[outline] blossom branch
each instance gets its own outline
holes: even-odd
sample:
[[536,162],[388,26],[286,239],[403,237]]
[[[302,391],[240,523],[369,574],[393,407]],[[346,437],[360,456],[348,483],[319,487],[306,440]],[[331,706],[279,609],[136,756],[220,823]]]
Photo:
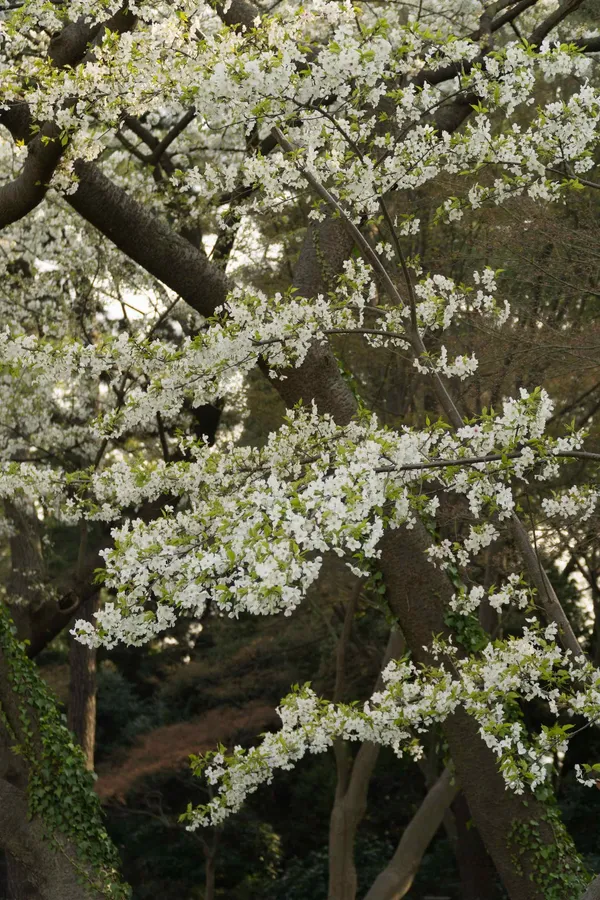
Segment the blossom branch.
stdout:
[[[0,188],[0,229],[20,220],[38,206],[45,197],[52,176],[64,152],[67,142],[60,128],[53,122],[44,122],[35,134],[30,130],[33,124],[27,104],[19,103],[0,111],[0,123],[6,126],[15,140],[25,142],[28,147],[28,154],[21,173],[12,181]],[[104,23],[88,27],[82,22],[68,24],[60,35],[50,43],[48,57],[51,63],[58,68],[74,65],[89,55],[88,47],[90,43],[98,43],[106,30],[121,32],[131,29],[136,18],[125,7]]]

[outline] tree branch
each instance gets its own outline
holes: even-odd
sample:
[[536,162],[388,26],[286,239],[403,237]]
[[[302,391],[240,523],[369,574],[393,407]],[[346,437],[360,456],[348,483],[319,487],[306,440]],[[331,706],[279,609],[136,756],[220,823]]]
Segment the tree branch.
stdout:
[[196,111],[195,107],[191,107],[169,131],[157,144],[154,149],[151,156],[151,161],[155,163],[160,163],[162,156],[170,146],[187,127],[193,120],[196,116]]
[[194,309],[206,316],[212,315],[216,307],[225,301],[229,284],[223,272],[208,261],[205,255],[103,174],[102,170],[93,163],[78,161],[74,166],[79,182],[77,192],[67,197],[69,204],[89,222],[105,235],[124,253],[173,290]]
[[0,187],[0,229],[20,220],[38,206],[46,194],[49,182],[59,161],[63,151],[59,138],[59,131],[57,127],[47,123],[42,128],[39,134],[29,142],[27,156],[20,174],[12,181]]
[[596,53],[600,52],[600,35],[586,38],[567,39],[567,43],[574,44],[579,49],[585,52]]
[[545,37],[561,22],[582,5],[583,0],[566,0],[566,2],[562,2],[554,12],[547,16],[545,20],[536,27],[529,37],[529,43],[538,46],[542,43]]
[[[391,472],[414,471],[457,466],[468,466],[508,459],[517,459],[523,457],[523,450],[501,454],[490,454],[483,456],[433,460],[429,462],[418,463],[395,467],[379,467],[376,471],[380,473]],[[540,457],[540,461],[550,458],[575,458],[600,462],[600,454],[589,451],[573,450],[571,451],[559,451],[549,457]]]
[[529,573],[536,587],[539,600],[550,621],[556,622],[559,628],[559,635],[564,646],[571,651],[575,658],[586,658],[576,637],[570,622],[543,568],[541,561],[532,544],[525,528],[517,515],[513,513],[511,518],[515,540],[521,551]]
[[254,27],[254,20],[261,15],[261,10],[252,3],[247,0],[233,0],[228,6],[227,11],[224,10],[227,4],[218,0],[214,5],[218,15],[223,21],[227,25],[236,29],[244,28],[249,30]]
[[[359,808],[366,803],[369,784],[380,750],[379,746],[371,742],[363,742],[360,747],[355,758],[347,791],[347,800],[351,807]],[[406,644],[402,633],[398,627],[393,627],[390,633],[381,664],[381,669],[374,688],[374,692],[380,691],[383,686],[383,678],[381,673],[390,661],[402,657],[406,649]]]
[[[335,684],[333,694],[333,702],[339,703],[342,699],[344,689],[346,653],[352,630],[354,618],[362,587],[362,581],[358,581],[346,605],[342,630],[337,642]],[[336,802],[342,799],[346,791],[349,771],[350,758],[346,742],[338,738],[334,742],[333,748],[336,761]]]
[[[52,176],[66,147],[60,140],[60,129],[53,123],[43,123],[39,132],[33,136],[31,132],[32,122],[30,112],[26,104],[18,103],[0,112],[0,124],[6,126],[16,141],[24,141],[28,146],[28,154],[20,174],[12,181],[0,187],[0,229],[20,220],[38,206],[45,196]],[[119,33],[132,28],[135,18],[125,7],[104,23],[87,25],[81,20],[75,23],[69,23],[49,44],[48,59],[58,68],[74,65],[89,57],[89,44],[100,42],[106,28]]]

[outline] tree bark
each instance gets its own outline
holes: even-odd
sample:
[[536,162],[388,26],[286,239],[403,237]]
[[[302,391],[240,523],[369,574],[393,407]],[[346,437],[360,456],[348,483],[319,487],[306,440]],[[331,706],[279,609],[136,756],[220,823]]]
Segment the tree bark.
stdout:
[[[357,888],[357,877],[354,854],[357,829],[366,812],[368,789],[380,750],[378,745],[368,742],[363,743],[352,762],[347,744],[338,740],[334,746],[337,766],[337,781],[335,798],[330,818],[329,841],[329,869],[328,900],[355,900]],[[344,677],[344,662],[354,610],[354,601],[358,599],[359,583],[355,597],[348,604],[343,630],[338,646],[335,699],[340,702]],[[401,633],[396,629],[392,629],[382,661],[382,669],[390,660],[403,655],[404,643]],[[381,689],[382,680],[380,675],[374,690]]]
[[[330,817],[329,840],[329,867],[328,900],[355,900],[357,884],[357,876],[354,858],[354,843],[357,824],[364,813],[364,809],[349,809],[347,803],[347,793],[351,770],[354,771],[348,745],[344,740],[337,739],[334,744],[337,777],[334,803]],[[342,702],[344,693],[346,656],[352,630],[352,626],[363,582],[358,581],[346,605],[343,627],[338,640],[336,656],[336,673],[333,702]]]
[[[51,841],[39,816],[30,816],[28,793],[32,762],[18,748],[30,742],[34,756],[44,757],[44,724],[39,708],[29,703],[34,700],[19,689],[20,675],[18,658],[22,653],[23,667],[33,666],[12,634],[7,614],[3,609],[2,638],[0,645],[0,803],[0,844],[6,853],[9,900],[90,900],[101,896],[91,884],[83,885],[82,874],[92,874],[90,869],[79,861],[77,850],[64,834],[53,832]],[[11,541],[11,576],[8,586],[10,592],[22,601],[13,608],[27,610],[28,616],[34,614],[44,596],[45,565],[37,528],[37,518],[25,506],[10,506],[10,513],[16,532]]]
[[81,875],[71,863],[76,851],[61,834],[53,834],[57,846],[50,842],[39,816],[30,817],[27,793],[28,783],[28,767],[26,761],[12,750],[16,738],[7,730],[19,721],[20,708],[14,697],[12,686],[3,657],[0,652],[0,702],[7,724],[0,723],[0,842],[6,854],[7,882],[9,886],[9,900],[92,900],[100,900],[101,896],[98,892],[81,884]]
[[205,865],[205,887],[204,900],[215,900],[215,860],[214,855],[211,854],[206,856]]
[[224,302],[230,285],[223,271],[210,263],[206,256],[189,241],[172,230],[167,223],[148,210],[119,186],[106,177],[100,168],[93,163],[78,161],[75,165],[75,171],[79,179],[77,190],[66,198],[72,208],[105,235],[124,253],[173,290],[194,309],[206,316],[212,315],[216,307]]
[[354,848],[357,824],[364,814],[364,810],[351,810],[343,799],[335,801],[330,817],[328,867],[329,867],[328,900],[355,900],[357,888],[357,875],[354,857]]
[[[97,650],[84,645],[72,637],[69,654],[70,676],[68,714],[68,727],[73,732],[84,752],[87,767],[91,772],[94,768],[94,757],[96,722],[96,695],[97,691],[96,664]],[[89,621],[93,621],[93,614],[98,610],[99,600],[99,592],[85,601],[79,611],[79,616]]]
[[462,900],[500,900],[500,892],[498,886],[498,876],[492,860],[488,853],[477,828],[471,818],[471,814],[463,791],[456,796],[452,806],[457,833],[456,854],[460,877],[462,892]]
[[428,792],[422,804],[404,831],[394,855],[386,867],[377,877],[367,894],[364,900],[399,900],[407,894],[411,887],[422,858],[435,834],[443,821],[444,815],[456,794],[458,787],[449,769],[446,769]]
[[[511,836],[516,826],[536,822],[541,842],[551,845],[555,843],[555,835],[546,820],[544,805],[529,794],[524,798],[507,789],[498,769],[495,756],[482,740],[475,721],[461,709],[447,719],[443,727],[453,761],[475,823],[512,900],[544,900],[544,891],[536,884],[537,866],[532,854],[525,847],[519,858],[519,867],[515,866],[514,855],[520,848],[511,845]],[[381,560],[390,606],[398,619],[415,661],[429,665],[435,664],[427,650],[433,635],[450,636],[443,617],[454,592],[453,586],[445,574],[428,563],[426,551],[431,541],[423,525],[418,521],[414,528],[389,531],[383,539]],[[560,900],[571,900],[566,895]]]
[[[45,568],[39,532],[39,525],[34,512],[23,504],[14,504],[5,500],[5,509],[11,520],[14,532],[10,540],[11,560],[11,572],[7,587],[8,594],[14,602],[15,619],[22,623],[30,618],[40,591],[39,585],[45,580]],[[6,894],[6,900],[35,900],[42,897],[34,881],[29,866],[24,864],[19,856],[13,854],[0,828],[0,841],[5,851],[5,870],[4,874]],[[10,754],[8,739],[0,740],[0,753]],[[11,761],[5,758],[4,765],[11,772]],[[0,759],[0,768],[4,764]]]
[[35,900],[42,897],[31,878],[31,872],[18,860],[10,853],[6,855],[6,874],[7,900]]
[[[8,880],[19,893],[9,895],[12,900],[39,898],[45,900],[101,900],[101,895],[95,892],[88,892],[80,883],[76,872],[67,858],[51,845],[44,833],[41,822],[36,818],[29,821],[26,792],[0,777],[0,836],[10,861],[8,865]],[[21,876],[27,873],[21,882]]]
[[600,875],[599,875],[589,884],[587,889],[581,898],[581,900],[600,900]]
[[31,882],[41,900],[98,900],[105,895],[109,881],[116,889],[119,881],[116,869],[117,857],[103,828],[99,804],[78,752],[74,753],[70,736],[53,705],[52,697],[32,662],[26,658],[23,646],[15,639],[13,625],[5,608],[0,607],[0,794],[0,844],[27,875],[18,888],[23,892]]

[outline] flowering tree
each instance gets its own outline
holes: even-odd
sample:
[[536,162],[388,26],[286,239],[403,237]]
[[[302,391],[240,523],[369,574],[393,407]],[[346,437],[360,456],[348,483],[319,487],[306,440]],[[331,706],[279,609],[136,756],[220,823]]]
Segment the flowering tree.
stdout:
[[[592,477],[561,489],[560,472],[575,459],[593,469],[599,459],[577,427],[554,434],[552,390],[532,382],[482,408],[468,394],[479,365],[467,329],[483,327],[492,335],[519,323],[520,295],[506,297],[502,273],[486,260],[459,280],[440,270],[425,271],[414,248],[423,228],[444,229],[526,200],[548,210],[594,190],[600,104],[593,54],[600,50],[584,0],[408,3],[280,2],[267,11],[240,0],[223,3],[24,0],[10,5],[2,20],[2,317],[1,526],[13,562],[5,601],[32,655],[64,627],[78,607],[89,605],[73,632],[89,648],[152,641],[183,616],[293,615],[331,553],[342,557],[357,580],[380,580],[395,626],[380,684],[364,706],[320,698],[306,685],[281,700],[281,730],[262,736],[253,749],[220,750],[193,763],[215,788],[212,802],[186,814],[189,829],[219,823],[260,786],[305,755],[335,748],[344,783],[332,822],[330,898],[350,900],[357,890],[351,850],[378,746],[420,758],[425,734],[440,724],[447,744],[449,767],[427,797],[420,849],[400,844],[399,858],[412,855],[408,876],[395,858],[369,893],[371,899],[404,895],[422,852],[459,786],[511,900],[581,897],[589,880],[551,802],[551,762],[575,729],[600,717],[600,673],[587,657],[539,559],[536,537],[518,504],[524,485],[560,485],[542,503],[547,525],[592,521],[598,497]],[[0,814],[0,841],[21,863],[37,866],[36,890],[45,898],[120,894],[105,836],[64,815],[64,794],[50,795],[59,738],[45,738],[53,713],[18,690],[23,678],[36,679],[4,611],[0,681],[4,756],[0,791],[28,794],[32,825],[10,805],[28,839],[24,843]],[[390,426],[362,398],[360,368],[341,367],[343,340],[360,335],[367,366],[400,353],[435,399],[432,413]],[[248,409],[247,386],[257,366],[288,407],[285,420],[262,444],[239,441]],[[259,260],[269,225],[296,221],[305,230],[289,283],[269,284]],[[65,580],[53,581],[47,565],[49,533],[56,522],[79,531],[79,557]],[[499,585],[474,579],[474,564],[503,538],[518,547],[521,565]],[[519,710],[535,697],[555,720],[536,734],[526,728]],[[520,621],[519,631],[493,641],[483,626],[488,611]],[[429,189],[438,193],[434,223],[422,224],[413,199]],[[440,524],[450,503],[467,523],[452,541]],[[54,869],[45,859],[44,822],[64,851]],[[106,602],[97,610],[88,603],[97,593],[98,552]],[[348,781],[348,742],[362,743]],[[592,766],[578,769],[583,783],[596,783]]]

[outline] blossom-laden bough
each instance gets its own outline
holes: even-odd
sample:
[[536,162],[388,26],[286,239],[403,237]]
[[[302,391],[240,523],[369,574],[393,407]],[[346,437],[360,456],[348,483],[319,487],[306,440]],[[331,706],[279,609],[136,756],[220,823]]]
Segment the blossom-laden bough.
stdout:
[[[339,554],[358,578],[390,559],[413,530],[424,567],[434,565],[454,587],[445,611],[465,622],[484,602],[494,610],[527,612],[521,635],[466,650],[451,634],[427,634],[427,647],[410,644],[411,657],[388,664],[382,687],[363,708],[319,700],[307,686],[281,702],[282,729],[251,750],[209,757],[207,774],[220,791],[208,808],[189,812],[190,826],[219,822],[274,772],[341,739],[373,742],[419,756],[419,735],[438,722],[451,730],[460,710],[472,718],[513,793],[538,788],[550,778],[549,754],[563,751],[573,729],[562,718],[577,715],[589,726],[600,716],[599,671],[586,660],[523,528],[517,494],[528,485],[552,484],[568,461],[599,463],[583,429],[549,433],[553,404],[547,391],[533,384],[474,416],[461,413],[452,378],[470,385],[479,363],[464,334],[477,321],[496,334],[518,321],[520,297],[502,297],[502,271],[486,264],[458,282],[443,271],[426,271],[406,247],[426,226],[402,204],[417,191],[441,184],[433,222],[446,227],[519,199],[548,206],[599,186],[593,178],[600,135],[600,96],[592,56],[599,48],[596,34],[556,32],[582,4],[514,3],[434,3],[416,17],[399,4],[353,6],[350,2],[279,3],[271,16],[246,3],[78,2],[63,6],[28,0],[2,19],[2,97],[0,159],[8,182],[0,191],[5,277],[0,354],[3,407],[0,425],[0,499],[33,503],[39,518],[71,525],[100,521],[114,525],[102,577],[110,598],[92,621],[78,620],[73,633],[88,646],[143,643],[160,635],[181,615],[203,616],[207,603],[228,616],[291,614],[317,579],[327,552]],[[445,417],[390,428],[354,399],[331,354],[331,343],[346,335],[362,336],[370,354],[399,353],[430,386]],[[236,283],[222,271],[244,223],[294,211],[300,199],[307,207],[308,235],[290,288],[260,290],[242,271]],[[191,432],[190,417],[209,404],[243,406],[244,385],[259,364],[289,407],[285,420],[261,446],[247,446],[234,434],[213,442]],[[470,583],[470,566],[510,525],[516,528],[526,570],[493,587]],[[556,490],[541,503],[547,520],[587,522],[594,515],[598,493],[592,476],[588,482]],[[519,718],[519,701],[542,700],[558,723],[530,736]],[[440,537],[439,509],[452,496],[470,521],[459,540]],[[491,831],[488,844],[512,897],[524,897],[521,874],[509,873]],[[201,224],[217,234],[211,261],[197,233]],[[73,226],[73,209],[128,256],[128,261],[87,226]],[[332,259],[318,244],[334,229]],[[108,312],[116,303],[124,313],[120,328]],[[519,21],[516,41],[502,31]],[[581,781],[594,781],[593,769],[579,771]],[[396,550],[387,553],[385,543],[393,532]],[[437,622],[441,598],[430,601]],[[135,309],[138,295],[152,311]]]

